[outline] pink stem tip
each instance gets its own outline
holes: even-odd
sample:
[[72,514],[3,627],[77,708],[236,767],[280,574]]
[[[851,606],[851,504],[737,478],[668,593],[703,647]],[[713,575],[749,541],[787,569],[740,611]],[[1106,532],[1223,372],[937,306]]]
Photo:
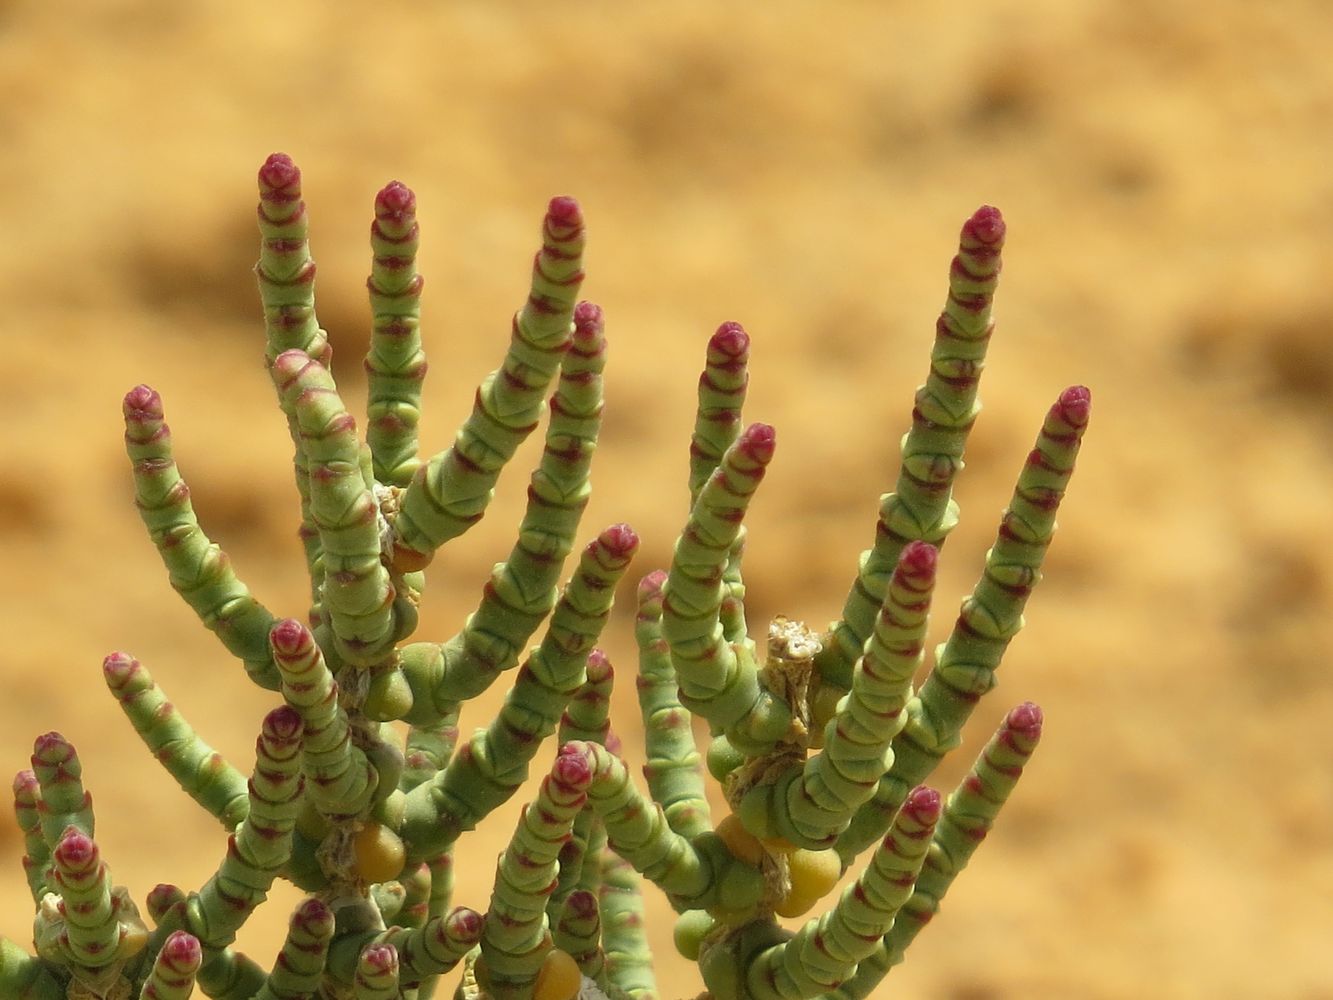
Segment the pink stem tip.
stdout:
[[280,190],[299,185],[301,173],[289,155],[276,151],[267,158],[257,174],[261,185],[272,190]]
[[933,544],[918,540],[909,543],[903,550],[899,558],[898,568],[905,576],[916,579],[917,583],[928,583],[934,579],[938,560],[938,550]]
[[1063,390],[1055,405],[1060,417],[1072,427],[1082,427],[1087,424],[1090,416],[1091,402],[1091,392],[1086,386],[1076,385]]
[[909,794],[902,807],[914,820],[923,825],[931,825],[936,821],[941,809],[941,797],[938,791],[925,785],[921,785],[914,788]]
[[710,351],[714,351],[732,359],[740,358],[747,354],[750,344],[750,337],[739,322],[727,321],[720,325],[710,339],[708,347]]
[[993,246],[1002,243],[1006,232],[1006,226],[1000,210],[993,206],[983,205],[963,224],[962,233],[963,240],[971,240],[989,246]]
[[1040,736],[1043,723],[1043,713],[1039,706],[1031,702],[1026,702],[1011,710],[1005,721],[1005,727],[1009,730],[1032,739]]
[[755,423],[746,428],[739,437],[737,444],[740,452],[759,465],[767,465],[774,453],[776,442],[776,430],[771,424]]
[[141,384],[130,390],[123,399],[123,412],[126,418],[133,419],[160,419],[164,414],[161,397],[158,392],[146,385]]
[[573,197],[565,196],[558,196],[551,199],[548,206],[547,215],[548,222],[551,227],[572,229],[582,227],[583,219],[579,204]]
[[562,747],[552,768],[551,777],[554,782],[563,787],[578,792],[585,790],[591,782],[592,776],[591,764],[586,753],[577,746],[567,744]]

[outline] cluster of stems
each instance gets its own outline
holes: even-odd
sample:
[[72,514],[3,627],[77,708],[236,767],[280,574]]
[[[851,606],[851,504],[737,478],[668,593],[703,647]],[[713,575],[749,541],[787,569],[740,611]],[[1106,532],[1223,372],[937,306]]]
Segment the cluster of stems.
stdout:
[[[369,396],[364,442],[334,383],[328,339],[314,312],[314,275],[298,168],[278,153],[259,170],[260,287],[267,333],[267,366],[291,435],[310,603],[302,618],[282,616],[259,603],[196,519],[157,391],[139,385],[124,397],[125,434],[138,508],[174,587],[256,684],[274,693],[248,776],[209,747],[136,658],[113,652],[102,664],[107,686],[157,761],[227,832],[227,850],[213,877],[195,891],[163,883],[148,891],[144,915],[102,860],[76,751],[60,733],[43,735],[12,789],[36,915],[33,953],[0,942],[0,996],[22,1000],[183,1000],[196,987],[221,1000],[429,1000],[457,967],[453,995],[466,1000],[657,999],[639,890],[648,879],[679,912],[674,938],[715,1000],[867,997],[930,918],[1007,798],[1041,734],[1041,711],[1029,703],[1012,710],[959,788],[946,798],[922,784],[994,681],[1003,651],[1020,627],[1089,413],[1088,390],[1070,387],[1049,409],[977,584],[917,690],[939,549],[958,518],[951,491],[977,404],[1005,226],[996,210],[983,207],[965,222],[926,382],[917,393],[896,489],[883,497],[873,548],[863,555],[840,619],[820,634],[780,617],[760,644],[747,631],[742,570],[745,510],[776,451],[773,427],[741,423],[750,339],[737,323],[724,323],[709,341],[689,459],[690,511],[669,569],[648,573],[637,588],[638,693],[647,745],[646,794],[634,783],[609,722],[612,664],[596,645],[639,540],[626,524],[609,525],[582,548],[569,578],[602,412],[603,312],[577,297],[583,275],[584,218],[572,198],[549,202],[527,299],[514,317],[508,349],[448,449],[428,459],[417,454],[423,376],[415,195],[396,181],[378,193],[371,233]],[[482,518],[501,470],[547,414],[544,443],[514,546],[485,584],[476,610],[446,642],[412,641],[426,569],[438,549]],[[463,836],[527,782],[533,760],[552,735],[559,750],[498,860],[491,899],[455,905],[452,880]],[[235,934],[280,877],[307,893],[266,967],[234,949]],[[494,720],[462,740],[459,709],[506,674],[507,696]],[[714,819],[704,788],[708,775],[722,784],[728,815]],[[712,741],[701,755],[690,722],[706,721]]]

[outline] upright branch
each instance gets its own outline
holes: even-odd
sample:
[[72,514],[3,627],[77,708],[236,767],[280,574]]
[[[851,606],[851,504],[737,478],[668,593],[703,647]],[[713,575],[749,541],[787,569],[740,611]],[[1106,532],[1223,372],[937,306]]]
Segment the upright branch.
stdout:
[[421,392],[427,368],[419,327],[422,278],[415,265],[420,236],[414,192],[396,180],[383,188],[375,197],[375,219],[371,226],[372,268],[367,282],[372,316],[370,346],[364,362],[368,380],[367,439],[372,454],[374,479],[385,486],[406,487],[419,464],[417,430],[421,415]]
[[228,557],[201,529],[191,503],[189,489],[177,470],[160,394],[146,385],[139,385],[124,397],[125,441],[134,476],[135,497],[140,516],[167,569],[172,586],[230,653],[242,661],[251,680],[270,691],[278,687],[277,672],[268,653],[266,635],[275,617],[255,599],[233,571]]
[[1067,388],[1049,410],[1033,450],[1029,454],[1002,519],[996,541],[987,554],[983,575],[963,605],[949,638],[936,652],[934,667],[908,708],[908,723],[894,741],[894,762],[871,800],[861,807],[836,846],[846,863],[881,835],[909,789],[925,779],[943,756],[959,744],[961,730],[980,698],[992,689],[1004,650],[1022,627],[1025,603],[1041,576],[1041,563],[1054,534],[1056,514],[1073,471],[1076,457],[1090,416],[1091,394],[1084,386]]
[[573,309],[582,279],[583,217],[575,200],[562,197],[551,200],[543,225],[543,246],[535,257],[529,299],[515,316],[510,346],[501,367],[481,382],[472,413],[459,430],[454,445],[419,468],[400,498],[394,529],[393,565],[403,572],[424,568],[440,545],[463,532],[483,515],[502,467],[539,421],[544,394],[569,344]]
[[774,453],[775,435],[772,427],[754,423],[727,449],[716,471],[702,489],[677,544],[663,592],[662,629],[680,685],[682,705],[708,720],[715,731],[724,732],[736,748],[748,753],[762,753],[788,732],[792,708],[762,685],[751,644],[728,642],[720,620],[725,587],[723,579],[745,510]]
[[[328,368],[333,357],[326,332],[321,328],[315,315],[314,288],[316,266],[309,249],[307,212],[301,196],[301,172],[288,155],[277,152],[268,157],[258,174],[260,200],[257,211],[262,250],[256,271],[266,330],[266,360],[270,366],[282,352],[293,349],[302,351]],[[294,411],[282,404],[294,446],[294,474],[301,501],[300,536],[303,544],[312,591],[312,607],[317,607],[322,576],[320,564],[321,547],[309,511],[309,466],[301,442]]]
[[323,575],[318,604],[332,634],[332,650],[342,662],[358,668],[379,668],[389,663],[396,638],[394,607],[395,592],[381,558],[380,510],[370,481],[363,471],[355,421],[344,407],[326,367],[299,350],[289,350],[276,357],[270,370],[285,407],[294,415],[301,448],[307,458],[310,480],[310,518],[319,537]]
[[901,442],[902,462],[895,491],[882,496],[874,546],[861,557],[857,578],[845,601],[842,618],[832,625],[815,663],[823,681],[845,691],[851,686],[851,669],[861,653],[904,545],[922,539],[940,547],[958,520],[958,507],[951,497],[954,480],[963,467],[964,444],[980,408],[977,391],[992,330],[991,305],[999,277],[1006,226],[998,209],[983,205],[963,224],[958,251],[951,264],[947,299],[936,325],[936,334],[927,381],[916,391],[911,428]]

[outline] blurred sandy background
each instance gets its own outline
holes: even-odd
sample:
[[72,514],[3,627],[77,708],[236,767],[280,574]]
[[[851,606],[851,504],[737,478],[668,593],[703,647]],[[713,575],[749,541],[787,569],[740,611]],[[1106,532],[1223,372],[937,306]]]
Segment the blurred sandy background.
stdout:
[[[81,748],[106,859],[139,900],[157,880],[198,887],[221,857],[222,836],[158,771],[100,683],[100,657],[118,647],[138,655],[211,743],[248,770],[257,723],[273,697],[256,692],[172,592],[136,517],[121,447],[120,396],[140,380],[160,389],[201,517],[261,599],[283,614],[304,609],[286,433],[261,365],[262,336],[252,274],[254,172],[269,151],[287,150],[302,164],[320,274],[317,294],[344,391],[359,408],[371,198],[392,177],[417,190],[424,235],[427,447],[443,448],[503,346],[549,195],[576,193],[590,222],[586,296],[605,305],[611,348],[605,441],[583,534],[628,519],[646,539],[635,575],[665,563],[683,513],[685,450],[703,345],[720,320],[741,319],[754,337],[750,417],[778,424],[780,453],[753,509],[748,571],[754,623],[781,612],[821,625],[836,614],[872,526],[926,361],[959,223],[981,202],[1001,205],[1011,226],[984,406],[958,492],[964,518],[946,553],[937,637],[970,584],[1046,405],[1070,382],[1094,388],[1094,418],[1042,585],[962,754],[938,780],[950,786],[1009,704],[1036,699],[1048,712],[1045,744],[995,832],[882,997],[1333,998],[1333,690],[1327,653],[1333,640],[1333,354],[1329,347],[1333,9],[1323,2],[1012,0],[936,9],[896,2],[674,4],[344,3],[39,4],[0,5],[0,281],[7,306],[0,378],[6,409],[0,516],[1,762],[25,767],[33,736],[57,726]],[[526,448],[485,521],[436,563],[423,635],[451,635],[512,537],[533,452]],[[19,836],[8,814],[0,822],[0,934],[31,940]],[[512,808],[468,843],[461,900],[480,906]],[[628,601],[623,599],[607,641],[621,672],[621,728],[636,749]],[[695,972],[672,957],[665,906],[654,898],[654,936],[667,996],[694,995]],[[283,889],[244,932],[241,946],[266,965],[294,894]]]

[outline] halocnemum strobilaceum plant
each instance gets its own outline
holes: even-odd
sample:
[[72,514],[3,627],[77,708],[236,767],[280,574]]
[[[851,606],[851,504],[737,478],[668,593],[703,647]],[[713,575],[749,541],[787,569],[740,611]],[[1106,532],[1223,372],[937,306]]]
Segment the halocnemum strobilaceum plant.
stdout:
[[[127,393],[123,410],[138,507],[175,587],[255,683],[274,692],[249,777],[208,748],[134,657],[113,652],[102,668],[110,690],[159,762],[227,831],[218,872],[197,891],[158,884],[139,905],[102,862],[74,748],[60,733],[42,735],[13,788],[36,915],[34,956],[6,941],[0,951],[0,998],[185,998],[194,987],[228,1000],[429,998],[459,965],[455,996],[501,1000],[656,997],[638,890],[652,881],[680,914],[674,938],[716,1000],[865,997],[900,958],[991,824],[1039,739],[1042,714],[1030,703],[1012,709],[960,788],[946,799],[921,783],[951,748],[1019,628],[1090,411],[1087,389],[1067,388],[1048,411],[976,587],[916,692],[938,550],[957,519],[951,492],[976,404],[1005,227],[997,210],[982,207],[964,225],[926,381],[916,395],[896,489],[883,497],[873,547],[862,557],[840,619],[820,633],[782,617],[756,642],[746,625],[741,568],[744,511],[775,451],[772,427],[740,422],[750,338],[738,324],[724,323],[709,341],[689,459],[690,513],[668,570],[648,573],[638,588],[639,695],[649,758],[645,796],[618,755],[608,718],[611,666],[595,645],[639,539],[626,524],[607,526],[586,543],[562,588],[564,560],[574,551],[602,409],[602,310],[577,298],[583,274],[584,218],[571,198],[549,203],[528,299],[515,317],[509,349],[447,451],[422,460],[416,444],[425,361],[419,334],[416,199],[401,183],[387,185],[374,202],[368,410],[364,443],[330,376],[328,340],[317,322],[299,170],[276,154],[259,171],[260,284],[270,373],[292,436],[311,607],[298,619],[263,608],[203,532],[175,463],[160,396],[144,385]],[[437,549],[482,517],[500,471],[548,409],[544,446],[514,547],[485,584],[477,611],[445,642],[412,641],[425,571]],[[521,786],[539,752],[550,767],[500,858],[491,899],[453,902],[452,873],[460,858],[489,865],[492,852],[465,835]],[[264,966],[233,950],[233,936],[278,877],[308,893]],[[488,726],[459,741],[459,707],[515,667],[503,708]],[[706,768],[725,793],[727,815],[711,816],[690,716],[708,722]],[[830,891],[852,868],[857,878],[834,899]],[[817,913],[796,930],[779,921]]]

